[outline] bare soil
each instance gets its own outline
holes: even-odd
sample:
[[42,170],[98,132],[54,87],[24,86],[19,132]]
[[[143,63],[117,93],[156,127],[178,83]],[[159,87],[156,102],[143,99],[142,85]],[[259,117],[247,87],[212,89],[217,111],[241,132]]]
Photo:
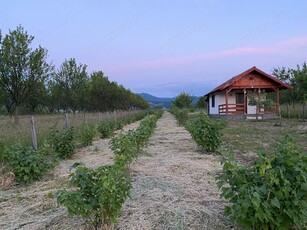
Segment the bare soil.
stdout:
[[[143,149],[141,155],[130,167],[133,183],[133,187],[130,198],[125,202],[121,215],[115,227],[117,229],[231,229],[230,225],[222,215],[225,202],[220,198],[214,177],[221,169],[218,156],[204,154],[196,145],[189,134],[184,128],[177,125],[174,117],[169,113],[165,112],[161,119],[157,122],[157,127],[146,148]],[[93,145],[79,150],[72,159],[63,161],[43,180],[27,186],[20,186],[0,191],[0,229],[89,229],[81,218],[68,216],[66,209],[57,205],[53,194],[56,190],[67,187],[69,168],[74,162],[82,162],[91,167],[97,167],[104,164],[109,164],[113,162],[114,157],[108,146],[108,139],[94,141]],[[138,122],[125,127],[125,131],[136,128],[139,124]]]

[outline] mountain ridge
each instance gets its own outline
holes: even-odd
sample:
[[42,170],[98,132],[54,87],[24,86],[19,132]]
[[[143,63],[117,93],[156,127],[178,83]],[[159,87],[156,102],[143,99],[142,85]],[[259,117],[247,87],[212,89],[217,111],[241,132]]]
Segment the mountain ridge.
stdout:
[[[145,99],[149,104],[152,107],[160,106],[168,108],[171,107],[172,103],[175,99],[177,97],[159,97],[152,95],[148,93],[141,93],[137,94],[139,95]],[[194,104],[198,101],[200,97],[194,96],[193,95],[193,100],[192,104]]]

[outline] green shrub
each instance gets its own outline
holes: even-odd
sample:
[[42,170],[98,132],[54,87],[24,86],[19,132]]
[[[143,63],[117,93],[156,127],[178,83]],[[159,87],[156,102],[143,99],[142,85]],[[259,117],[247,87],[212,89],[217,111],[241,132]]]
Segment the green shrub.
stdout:
[[127,164],[130,164],[137,156],[140,149],[140,148],[144,147],[146,143],[151,135],[155,127],[157,119],[155,115],[150,115],[145,118],[141,122],[139,126],[136,130],[127,132],[128,133],[121,133],[121,134],[117,136],[112,138],[110,142],[110,147],[115,154],[116,158],[115,160],[118,161],[122,161]]
[[58,203],[67,207],[69,214],[81,216],[89,221],[94,225],[95,229],[99,229],[103,226],[108,226],[115,222],[123,204],[130,193],[131,187],[131,180],[124,169],[118,165],[110,165],[102,166],[95,170],[87,168],[81,165],[77,165],[75,172],[70,175],[70,184],[74,187],[74,191],[61,190],[56,193]]
[[277,147],[274,153],[270,155],[260,154],[258,159],[253,167],[238,166],[234,160],[233,154],[224,156],[222,161],[223,167],[223,174],[218,177],[218,185],[222,192],[222,196],[232,204],[225,208],[225,213],[240,225],[250,229],[291,229],[295,227],[299,229],[306,229],[307,225],[307,158],[306,154],[298,152],[292,141],[291,137],[287,136],[283,142]]
[[188,109],[181,109],[174,107],[171,112],[173,113],[177,120],[178,125],[182,126],[185,125],[188,119],[188,115],[189,111]]
[[80,136],[81,138],[81,142],[82,146],[87,146],[91,145],[94,138],[96,136],[97,130],[96,126],[92,125],[85,125],[81,130]]
[[122,133],[115,137],[111,139],[109,144],[111,149],[114,153],[116,158],[115,157],[115,161],[120,160],[118,159],[123,160],[128,164],[132,162],[133,160],[137,155],[139,149],[138,148],[135,137],[133,131],[130,131],[126,133]]
[[217,150],[220,146],[222,141],[222,131],[223,125],[221,122],[215,121],[211,119],[206,115],[204,113],[200,113],[200,114],[197,119],[189,124],[188,124],[187,128],[195,142],[196,142],[198,146],[209,152],[213,152]]
[[107,138],[111,136],[115,130],[122,127],[120,123],[114,120],[107,120],[100,122],[98,126],[98,130],[100,134],[101,138]]
[[13,172],[17,181],[27,183],[40,179],[42,175],[48,168],[48,164],[43,154],[47,151],[48,146],[43,145],[39,151],[35,151],[32,147],[23,147],[20,142],[16,142],[15,144],[5,150],[5,157],[7,162],[8,162],[7,166],[8,170]]
[[64,159],[69,158],[73,155],[75,150],[74,137],[74,132],[73,128],[69,128],[71,129],[61,130],[63,131],[54,130],[49,133],[49,140],[53,149],[59,157]]

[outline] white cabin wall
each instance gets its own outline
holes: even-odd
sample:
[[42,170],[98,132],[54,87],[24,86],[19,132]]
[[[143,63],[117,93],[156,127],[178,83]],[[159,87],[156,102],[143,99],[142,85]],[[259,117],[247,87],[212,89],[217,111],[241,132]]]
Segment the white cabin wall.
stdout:
[[238,91],[231,91],[228,95],[228,104],[236,104],[236,92]]
[[218,114],[218,107],[219,99],[218,94],[214,94],[215,96],[215,107],[212,107],[212,95],[209,96],[209,114]]
[[225,94],[221,93],[218,93],[219,100],[219,104],[217,105],[225,104],[226,103],[225,100]]

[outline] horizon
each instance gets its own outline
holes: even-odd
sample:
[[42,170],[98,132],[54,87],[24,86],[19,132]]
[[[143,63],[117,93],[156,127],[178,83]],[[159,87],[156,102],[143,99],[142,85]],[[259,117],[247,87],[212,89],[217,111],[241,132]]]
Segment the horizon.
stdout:
[[307,32],[304,25],[307,20],[307,16],[304,11],[307,7],[307,2],[273,1],[252,3],[240,0],[230,2],[211,0],[201,1],[197,0],[187,1],[166,1],[144,2],[135,0],[131,2],[122,1],[107,2],[61,1],[43,2],[35,0],[25,2],[9,1],[2,4],[0,11],[3,19],[0,23],[0,29],[3,36],[20,25],[31,35],[35,37],[33,44],[34,48],[40,45],[48,50],[49,57],[48,61],[54,63],[58,69],[65,59],[75,58],[78,63],[86,64],[88,73],[95,71],[102,71],[110,80],[114,81],[135,93],[147,93],[157,97],[173,98],[183,91],[194,96],[202,96],[230,78],[254,66],[271,75],[273,68],[283,66],[294,68],[307,60]]

